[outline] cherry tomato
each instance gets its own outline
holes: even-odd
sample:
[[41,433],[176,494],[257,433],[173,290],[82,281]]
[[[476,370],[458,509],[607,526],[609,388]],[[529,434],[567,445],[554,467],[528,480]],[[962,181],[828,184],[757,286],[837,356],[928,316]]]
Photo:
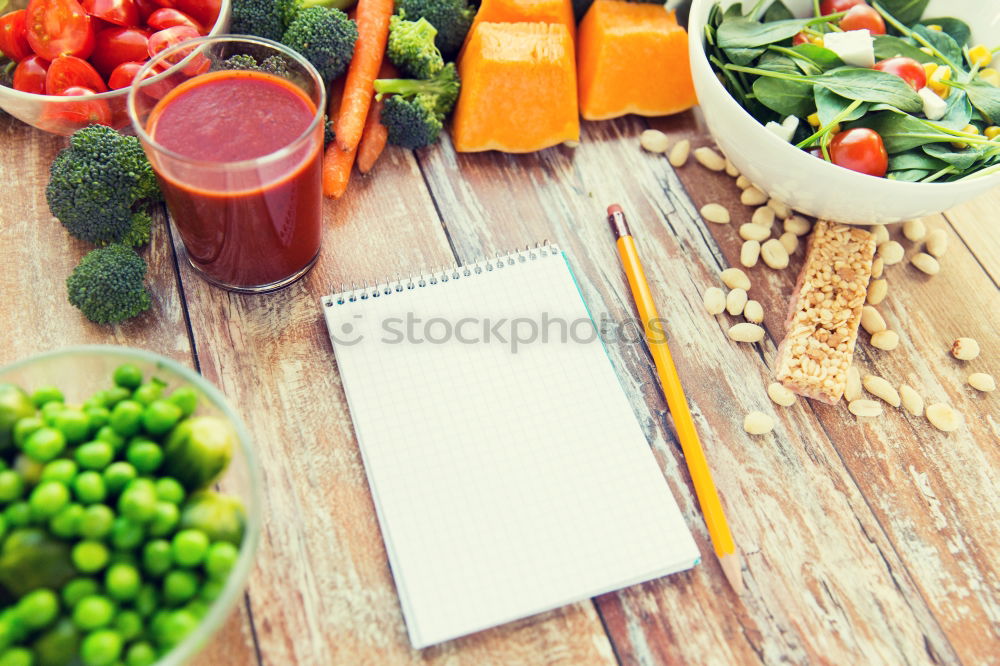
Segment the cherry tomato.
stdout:
[[200,24],[192,18],[179,10],[172,8],[159,8],[148,17],[147,23],[148,27],[155,31],[178,26],[187,26],[197,30],[199,34],[205,34],[204,30]]
[[132,61],[134,62],[124,62],[115,67],[108,78],[108,87],[113,90],[125,88],[129,87],[140,69],[146,63]]
[[[154,57],[162,51],[176,44],[199,36],[198,31],[188,26],[177,26],[157,31],[149,37],[147,50],[149,57]],[[181,53],[170,60],[170,64],[175,64],[181,60],[187,54]]]
[[838,166],[862,173],[878,177],[884,177],[888,168],[888,155],[881,136],[873,130],[866,128],[855,128],[837,133],[830,145],[830,153],[832,162]]
[[159,6],[152,0],[136,0],[136,5],[139,13],[140,23],[144,24],[148,18]]
[[207,30],[210,30],[215,24],[218,18],[221,4],[221,0],[173,0],[172,6],[180,10],[191,17]]
[[150,0],[154,5],[158,7],[175,8],[176,4],[173,0]]
[[146,30],[135,27],[113,27],[97,33],[95,49],[90,61],[101,75],[107,77],[120,63],[134,61],[144,61],[148,56],[148,43],[150,35]]
[[46,95],[63,95],[65,90],[75,87],[82,87],[98,92],[106,92],[107,88],[100,74],[86,61],[74,56],[60,56],[51,62],[46,77]]
[[45,83],[47,70],[49,66],[49,62],[36,55],[32,55],[20,61],[14,71],[13,78],[13,86],[15,90],[36,94],[45,94]]
[[134,0],[83,0],[83,7],[90,15],[120,26],[137,26],[140,22],[139,8]]
[[793,38],[793,46],[797,46],[801,44],[811,43],[812,44],[822,45],[821,39],[804,32],[798,32]]
[[894,57],[876,63],[874,69],[894,74],[900,77],[911,87],[917,91],[926,86],[927,79],[926,72],[920,63],[913,59],[906,57]]
[[61,55],[73,55],[83,58],[90,56],[94,46],[94,29],[90,17],[77,0],[30,0],[27,9],[26,21],[27,39],[33,51],[38,55],[48,60],[52,60]]
[[8,13],[0,17],[0,52],[11,60],[20,61],[33,54],[26,35],[26,10],[22,9]]
[[867,29],[873,35],[882,35],[886,34],[886,29],[884,21],[882,17],[876,10],[869,6],[865,5],[856,5],[849,10],[839,23],[840,28],[845,31],[849,31]]
[[[38,126],[48,131],[67,133],[91,124],[110,125],[112,117],[111,109],[105,100],[95,99],[73,102],[62,100],[47,104],[38,121]],[[61,97],[69,97],[95,94],[95,91],[85,87],[73,86],[63,91]]]
[[867,5],[866,0],[823,0],[820,6],[820,10],[823,15],[827,15],[847,11],[853,7],[859,5]]

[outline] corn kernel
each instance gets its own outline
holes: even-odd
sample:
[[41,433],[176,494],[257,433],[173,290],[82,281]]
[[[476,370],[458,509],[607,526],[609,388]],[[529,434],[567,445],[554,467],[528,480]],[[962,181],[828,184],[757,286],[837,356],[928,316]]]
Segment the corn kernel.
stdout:
[[830,132],[834,135],[839,133],[842,131],[842,127],[840,123],[837,123],[831,128]]
[[928,81],[938,68],[937,64],[932,62],[922,63],[922,65],[927,79]]
[[943,27],[937,24],[931,24],[926,26],[929,30],[937,31],[939,32],[943,31]]
[[[979,132],[978,128],[974,125],[970,124],[966,126],[960,131],[970,134],[978,134]],[[958,141],[960,142],[951,142],[951,145],[957,150],[963,150],[969,147],[968,143]]]
[[979,78],[996,87],[1000,87],[1000,71],[992,68],[986,68],[979,71]]
[[820,120],[819,116],[817,111],[817,113],[813,113],[808,116],[807,120],[810,125],[814,127],[820,127]]
[[992,140],[1000,136],[1000,126],[989,126],[984,131],[984,135],[991,140]]
[[977,45],[969,50],[969,58],[972,64],[977,65],[984,68],[989,66],[993,60],[993,56],[989,48],[984,45]]
[[935,69],[933,73],[929,78],[928,85],[935,93],[943,99],[947,99],[950,95],[951,91],[951,87],[942,82],[951,80],[952,74],[950,67],[943,66]]

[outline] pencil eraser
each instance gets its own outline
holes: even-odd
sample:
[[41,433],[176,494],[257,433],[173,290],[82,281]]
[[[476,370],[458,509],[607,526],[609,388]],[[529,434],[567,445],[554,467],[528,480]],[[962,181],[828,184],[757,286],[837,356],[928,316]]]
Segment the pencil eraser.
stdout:
[[607,209],[607,213],[609,216],[618,213],[623,213],[623,209],[618,203],[610,205]]

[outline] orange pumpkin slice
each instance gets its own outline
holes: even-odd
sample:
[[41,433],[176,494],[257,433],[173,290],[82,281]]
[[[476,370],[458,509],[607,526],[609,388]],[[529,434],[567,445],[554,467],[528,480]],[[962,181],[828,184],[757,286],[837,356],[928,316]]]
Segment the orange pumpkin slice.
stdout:
[[686,110],[697,104],[689,63],[687,32],[677,24],[675,13],[667,10],[661,5],[609,0],[595,0],[579,26],[577,48],[580,106],[583,117],[588,120],[601,120],[633,113],[646,116],[668,115]]
[[453,116],[452,138],[455,149],[460,152],[495,150],[514,153],[532,152],[565,142],[579,140],[579,123],[572,39],[566,25],[541,23],[502,23],[482,22],[476,28],[458,65],[462,88]]
[[576,26],[571,0],[482,0],[468,35],[470,38],[480,22],[506,23],[535,22],[550,23],[557,23],[565,25],[570,32],[571,36],[575,36]]

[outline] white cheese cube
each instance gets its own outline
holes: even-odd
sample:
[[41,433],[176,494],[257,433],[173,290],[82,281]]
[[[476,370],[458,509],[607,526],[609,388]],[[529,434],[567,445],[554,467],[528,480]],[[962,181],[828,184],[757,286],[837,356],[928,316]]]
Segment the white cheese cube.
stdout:
[[875,62],[873,39],[868,29],[835,33],[829,33],[824,36],[824,47],[836,53],[845,64],[853,66],[869,68],[873,67]]
[[929,88],[925,87],[917,91],[923,103],[923,110],[924,114],[929,120],[936,121],[941,119],[946,115],[948,106],[946,101]]
[[788,141],[792,141],[791,140],[799,126],[800,121],[797,116],[790,115],[783,120],[782,126],[788,133]]
[[[791,142],[798,124],[798,119],[794,116],[789,116],[784,122],[780,124],[773,121],[766,123],[765,128],[786,142]],[[788,121],[794,118],[794,124]]]

